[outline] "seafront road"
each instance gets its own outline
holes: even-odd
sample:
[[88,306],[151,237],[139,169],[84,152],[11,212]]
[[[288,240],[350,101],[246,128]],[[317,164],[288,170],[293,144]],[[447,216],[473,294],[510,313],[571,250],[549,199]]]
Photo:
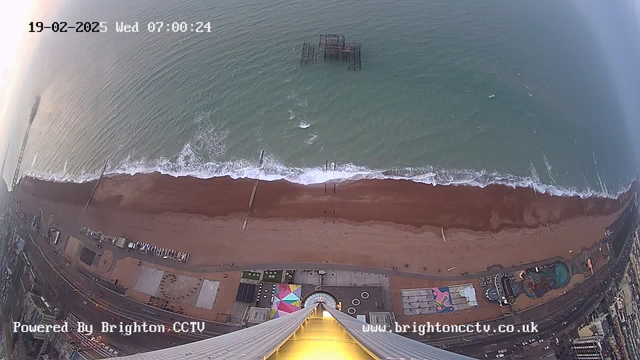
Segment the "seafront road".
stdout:
[[[67,265],[61,257],[54,253],[52,249],[47,249],[48,244],[39,243],[30,230],[25,227],[19,231],[27,243],[25,248],[33,265],[43,277],[44,284],[54,292],[52,303],[65,311],[74,313],[84,321],[93,324],[95,329],[99,329],[100,322],[107,322],[112,324],[138,322],[145,322],[149,324],[160,324],[170,328],[174,322],[204,321],[162,310],[140,303],[89,280]],[[134,334],[130,336],[122,336],[118,333],[102,334],[107,337],[119,347],[132,352],[146,351],[173,346],[204,339],[237,330],[238,326],[205,321],[205,330],[202,334],[192,333]]]

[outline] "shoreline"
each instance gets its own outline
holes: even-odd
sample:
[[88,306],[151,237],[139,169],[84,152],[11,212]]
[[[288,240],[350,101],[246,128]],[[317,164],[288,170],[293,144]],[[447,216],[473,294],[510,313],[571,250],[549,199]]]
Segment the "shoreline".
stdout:
[[[435,186],[406,180],[356,180],[333,184],[301,185],[284,180],[259,181],[252,209],[249,204],[256,180],[225,177],[206,179],[179,177],[154,173],[105,177],[97,188],[90,207],[96,210],[111,212],[136,212],[150,214],[160,214],[168,212],[205,216],[211,218],[244,216],[250,212],[249,218],[270,219],[314,219],[339,220],[356,223],[379,222],[411,227],[418,230],[424,226],[451,229],[498,232],[505,229],[529,229],[556,224],[570,218],[608,215],[619,211],[627,203],[636,183],[631,183],[630,190],[615,199],[596,197],[582,199],[577,196],[570,197],[536,193],[532,188],[513,188],[502,185],[491,185],[481,188],[471,186],[439,185]],[[81,183],[51,182],[28,177],[21,180],[19,190],[37,198],[54,202],[84,205],[90,196],[96,181]]]
[[[129,168],[123,164],[104,173],[104,177],[110,178],[149,175],[164,175],[176,178],[191,178],[203,180],[210,180],[218,178],[228,178],[236,180],[282,181],[298,185],[319,185],[368,180],[380,181],[385,180],[407,181],[425,185],[438,186],[466,186],[480,188],[496,185],[514,189],[531,189],[539,194],[547,194],[552,196],[590,198],[594,197],[614,199],[627,192],[635,181],[631,181],[626,189],[617,191],[616,195],[609,193],[608,189],[595,190],[589,187],[583,191],[571,186],[541,183],[537,177],[513,175],[482,170],[438,169],[432,167],[412,168],[371,169],[349,163],[337,168],[331,169],[332,163],[325,166],[306,168],[288,167],[289,171],[274,173],[265,170],[261,167],[241,166],[237,171],[227,170],[221,173],[210,173],[194,170],[177,171],[172,168],[164,168],[160,165]],[[47,182],[82,184],[94,182],[101,178],[100,174],[84,174],[74,177],[58,174],[46,174],[35,171],[27,171],[21,176]]]
[[[335,195],[332,187],[301,185],[284,182],[260,182],[251,212],[248,206],[255,180],[174,178],[166,174],[106,178],[100,185],[86,213],[82,211],[94,184],[51,183],[30,179],[22,183],[17,194],[26,213],[33,213],[41,207],[45,218],[66,235],[76,235],[81,227],[86,226],[114,236],[124,235],[131,239],[192,254],[188,265],[198,267],[217,266],[221,264],[292,263],[346,264],[387,269],[399,268],[409,272],[434,275],[457,275],[462,272],[475,273],[486,271],[489,266],[510,267],[558,257],[569,258],[603,239],[605,229],[613,223],[632,194],[628,192],[618,200],[597,198],[585,199],[539,195],[528,189],[513,189],[502,186],[482,188],[451,186],[434,186],[403,181],[358,181],[337,185]],[[456,272],[446,272],[454,266]]]

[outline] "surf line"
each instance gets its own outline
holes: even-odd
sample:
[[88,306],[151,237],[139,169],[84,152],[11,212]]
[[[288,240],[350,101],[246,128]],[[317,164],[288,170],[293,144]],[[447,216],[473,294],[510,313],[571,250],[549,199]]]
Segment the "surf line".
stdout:
[[[244,230],[246,229],[249,217],[253,207],[255,196],[256,195],[259,182],[259,179],[256,179],[252,191],[249,201],[249,209],[242,228]],[[259,168],[261,169],[263,165],[264,159],[264,154],[265,150],[263,148],[260,153],[259,162]]]

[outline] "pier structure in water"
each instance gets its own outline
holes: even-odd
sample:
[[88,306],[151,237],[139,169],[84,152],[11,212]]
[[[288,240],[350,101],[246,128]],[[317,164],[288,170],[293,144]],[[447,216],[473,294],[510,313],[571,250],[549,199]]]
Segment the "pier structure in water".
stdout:
[[348,70],[362,69],[362,47],[361,43],[347,43],[343,35],[333,34],[323,34],[319,36],[319,41],[317,51],[310,41],[305,41],[303,44],[300,59],[300,66],[317,62],[317,56],[321,53],[325,61],[333,59],[347,61],[349,62]]

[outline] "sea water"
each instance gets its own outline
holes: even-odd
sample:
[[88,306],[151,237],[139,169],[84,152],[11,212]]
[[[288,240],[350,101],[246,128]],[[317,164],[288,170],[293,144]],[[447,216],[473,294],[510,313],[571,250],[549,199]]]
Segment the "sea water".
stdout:
[[[341,0],[337,1],[288,0],[260,1],[154,0],[95,2],[71,0],[51,15],[58,21],[106,21],[110,29],[105,33],[43,34],[28,78],[42,98],[22,166],[22,173],[62,181],[85,181],[95,178],[110,155],[108,174],[129,174],[155,172],[204,178],[226,175],[270,180],[283,179],[306,184],[335,180],[371,178],[410,179],[424,183],[484,186],[491,183],[530,187],[555,194],[614,195],[627,188],[637,171],[617,88],[604,52],[589,21],[572,1]],[[348,42],[362,43],[363,69],[349,72],[347,62],[318,59],[318,63],[300,66],[299,57],[304,39],[316,46],[322,33],[343,34]],[[211,23],[211,32],[148,32],[148,22]],[[140,33],[115,33],[115,21],[140,24]],[[263,167],[257,164],[262,148],[266,153]],[[21,138],[24,127],[17,127],[16,138]],[[11,147],[14,155],[19,147],[18,140]]]

